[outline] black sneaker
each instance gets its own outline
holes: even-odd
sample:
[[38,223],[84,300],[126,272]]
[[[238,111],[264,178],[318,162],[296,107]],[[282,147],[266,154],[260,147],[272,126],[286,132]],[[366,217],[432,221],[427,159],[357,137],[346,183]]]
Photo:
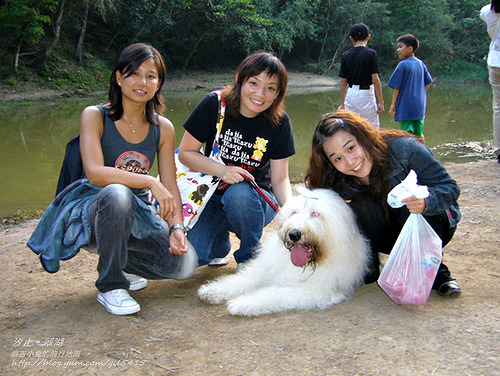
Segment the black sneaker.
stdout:
[[460,294],[461,292],[461,288],[459,284],[456,280],[451,280],[441,284],[437,289],[437,293],[441,296],[455,296]]
[[432,288],[436,290],[439,295],[444,296],[455,296],[461,294],[461,287],[457,281],[453,278],[452,278],[448,268],[445,264],[441,263]]
[[364,279],[364,284],[370,284],[375,282],[378,280],[380,273],[378,270],[373,269],[371,270],[365,274]]
[[380,273],[380,262],[378,256],[378,252],[377,254],[371,255],[371,256],[368,262],[368,269],[364,277],[364,284],[370,284],[377,281],[379,277]]

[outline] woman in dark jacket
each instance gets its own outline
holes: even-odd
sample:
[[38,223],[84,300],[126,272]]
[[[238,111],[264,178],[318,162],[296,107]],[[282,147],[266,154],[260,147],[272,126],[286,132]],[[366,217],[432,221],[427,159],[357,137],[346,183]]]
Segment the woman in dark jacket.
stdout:
[[[370,270],[365,279],[366,283],[374,282],[379,276],[379,252],[389,254],[404,224],[410,213],[422,214],[442,240],[443,247],[451,240],[461,216],[458,205],[459,187],[433,155],[429,149],[407,133],[399,130],[377,130],[361,117],[349,111],[339,110],[326,115],[319,123],[313,136],[312,153],[305,181],[309,188],[330,188],[340,194],[349,204],[356,214],[358,225],[370,242],[372,249],[372,262]],[[423,200],[413,196],[403,200],[405,206],[394,210],[387,203],[387,194],[392,188],[401,183],[412,169],[416,172],[419,185],[428,186],[429,196]],[[452,278],[446,265],[441,263],[433,287],[440,295],[446,296],[460,294],[461,288],[457,281]]]

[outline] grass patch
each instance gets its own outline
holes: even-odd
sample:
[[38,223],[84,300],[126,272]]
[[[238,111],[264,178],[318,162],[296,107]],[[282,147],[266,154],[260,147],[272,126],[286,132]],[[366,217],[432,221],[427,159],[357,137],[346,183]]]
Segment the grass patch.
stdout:
[[488,70],[486,62],[481,60],[477,62],[455,61],[445,61],[439,64],[435,64],[428,67],[434,78],[442,81],[451,82],[461,82],[465,83],[484,82],[488,82]]
[[0,218],[0,225],[5,226],[11,226],[18,225],[29,220],[39,218],[43,215],[43,210],[37,209],[18,209],[11,215]]
[[55,89],[70,89],[79,92],[89,92],[101,89],[109,84],[109,75],[111,70],[106,63],[87,54],[80,64],[73,60],[66,59],[60,55],[54,53],[47,62],[40,75],[45,79],[49,87]]

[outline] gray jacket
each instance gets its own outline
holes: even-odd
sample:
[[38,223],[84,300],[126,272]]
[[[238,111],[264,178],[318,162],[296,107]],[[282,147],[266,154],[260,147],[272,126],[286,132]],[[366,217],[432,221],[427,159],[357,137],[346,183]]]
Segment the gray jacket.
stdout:
[[[403,181],[412,169],[416,172],[419,185],[424,185],[428,187],[429,195],[426,199],[426,209],[421,213],[426,216],[432,216],[441,214],[446,212],[450,223],[450,227],[455,227],[461,218],[461,214],[457,202],[460,192],[460,190],[455,180],[451,178],[447,171],[433,155],[430,149],[415,139],[410,137],[402,137],[389,142],[389,165],[388,178],[391,189]],[[334,189],[347,201],[358,195],[366,193],[366,188],[353,183],[349,184],[345,180],[336,182]]]
[[421,214],[431,216],[440,214],[446,211],[450,222],[450,227],[455,227],[461,218],[461,215],[457,201],[460,193],[460,189],[455,181],[427,147],[415,139],[410,137],[405,137],[395,140],[389,144],[390,153],[389,162],[390,167],[388,175],[391,188],[399,184],[408,174],[412,169],[416,172],[419,185],[423,185],[428,186],[429,196],[426,200],[426,208]]

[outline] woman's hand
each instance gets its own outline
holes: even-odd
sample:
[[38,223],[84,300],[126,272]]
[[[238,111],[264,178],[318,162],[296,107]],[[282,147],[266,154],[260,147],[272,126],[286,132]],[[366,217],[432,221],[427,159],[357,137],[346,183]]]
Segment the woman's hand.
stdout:
[[414,196],[411,196],[400,201],[405,204],[408,209],[410,213],[416,214],[420,214],[424,211],[426,207],[426,203],[425,199],[421,198],[419,199]]
[[166,220],[171,217],[174,217],[176,209],[176,205],[174,196],[165,187],[158,179],[153,178],[154,181],[150,189],[151,189],[152,194],[157,201],[159,205],[160,209],[160,217]]
[[188,252],[188,243],[187,238],[183,229],[179,228],[175,230],[170,234],[170,245],[169,252],[176,255],[182,255]]
[[225,166],[225,172],[221,177],[221,178],[225,183],[230,184],[234,184],[239,183],[243,181],[247,178],[253,180],[254,180],[253,176],[247,171],[244,169],[239,167],[231,166]]

